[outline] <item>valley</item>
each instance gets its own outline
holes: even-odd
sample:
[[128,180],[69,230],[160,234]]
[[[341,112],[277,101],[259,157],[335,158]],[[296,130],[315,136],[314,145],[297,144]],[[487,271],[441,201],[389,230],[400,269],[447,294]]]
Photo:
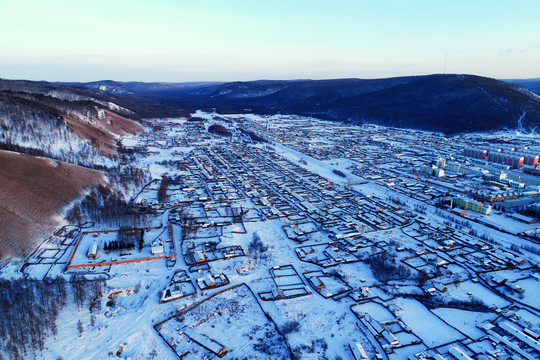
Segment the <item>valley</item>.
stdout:
[[[126,199],[125,204],[103,188],[75,204],[79,211],[71,216],[71,223],[57,230],[29,258],[8,263],[0,271],[3,278],[20,278],[29,281],[66,281],[68,301],[56,317],[57,332],[46,337],[42,348],[33,352],[37,358],[226,359],[381,359],[476,358],[489,355],[498,359],[537,358],[540,311],[535,300],[539,293],[538,263],[540,248],[534,214],[534,201],[540,192],[540,181],[534,170],[540,145],[535,137],[508,132],[488,134],[473,133],[448,137],[438,133],[370,125],[358,126],[293,115],[220,114],[198,111],[185,118],[144,119],[141,133],[123,136],[119,145],[125,166],[144,171],[138,182],[110,182]],[[5,340],[3,349],[13,349]]]

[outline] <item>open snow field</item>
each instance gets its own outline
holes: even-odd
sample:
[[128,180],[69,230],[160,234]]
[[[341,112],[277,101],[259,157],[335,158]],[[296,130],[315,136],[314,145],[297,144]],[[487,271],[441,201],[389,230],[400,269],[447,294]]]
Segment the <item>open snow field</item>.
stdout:
[[482,330],[478,327],[486,322],[496,319],[496,315],[492,313],[485,313],[449,308],[439,308],[433,310],[433,313],[450,325],[472,339],[477,340],[487,334]]
[[427,308],[417,301],[412,299],[398,298],[392,302],[396,315],[429,347],[434,347],[453,342],[465,337],[432,313]]

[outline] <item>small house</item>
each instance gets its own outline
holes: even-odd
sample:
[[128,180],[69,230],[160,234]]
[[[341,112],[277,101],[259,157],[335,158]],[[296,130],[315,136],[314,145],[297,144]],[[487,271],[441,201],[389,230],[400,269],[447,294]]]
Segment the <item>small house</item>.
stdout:
[[87,254],[87,255],[89,259],[95,259],[97,258],[98,250],[98,245],[95,241],[90,248]]
[[497,273],[496,273],[491,276],[491,280],[496,284],[500,285],[504,284],[509,280],[502,275]]
[[202,252],[200,251],[199,251],[195,253],[195,259],[196,263],[201,263],[205,262],[205,258]]
[[211,338],[204,334],[199,333],[192,328],[188,327],[183,328],[183,333],[193,340],[195,342],[220,357],[223,357],[227,352],[227,348],[215,340]]
[[151,251],[152,255],[161,254],[162,254],[164,253],[164,249],[163,244],[161,239],[157,240],[155,240],[155,241],[151,243]]
[[319,290],[325,288],[325,285],[323,281],[318,276],[314,276],[314,277],[310,279],[314,287]]
[[355,360],[369,359],[363,347],[360,343],[352,342],[348,344],[350,348],[352,353]]
[[442,293],[447,291],[447,287],[444,285],[440,283],[436,283],[435,286],[435,287],[438,291]]

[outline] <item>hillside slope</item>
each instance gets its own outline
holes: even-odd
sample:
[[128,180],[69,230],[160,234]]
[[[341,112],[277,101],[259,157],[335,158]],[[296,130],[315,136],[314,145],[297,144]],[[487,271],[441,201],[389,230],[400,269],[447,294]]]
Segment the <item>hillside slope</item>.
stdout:
[[511,83],[517,84],[535,93],[540,96],[540,78],[532,78],[530,79],[519,79],[503,80],[503,81]]
[[451,134],[464,132],[522,128],[526,130],[536,127],[540,122],[540,98],[521,86],[483,77],[468,75],[431,75],[427,76],[406,77],[371,80],[348,79],[334,80],[285,82],[268,84],[252,83],[230,83],[222,85],[207,95],[215,99],[228,99],[239,102],[244,106],[255,105],[281,111],[336,120],[359,122],[373,122],[383,125],[431,130]]
[[116,155],[116,143],[120,137],[140,131],[142,127],[139,123],[127,118],[132,112],[112,102],[104,94],[95,94],[77,89],[46,83],[0,80],[0,125],[3,129],[0,141],[3,149],[12,150],[51,157],[70,162],[88,165],[107,163],[106,156]]
[[86,90],[42,82],[0,80],[0,149],[9,151],[0,151],[0,257],[13,256],[23,256],[30,251],[59,225],[64,208],[88,187],[105,181],[102,173],[72,164],[77,164],[92,168],[105,169],[116,176],[121,171],[119,163],[122,154],[117,153],[117,142],[121,137],[138,132],[143,128],[139,123],[127,118],[132,116],[134,112],[115,103],[113,98],[107,94],[94,89]]
[[105,182],[101,172],[53,160],[0,150],[0,258],[8,256],[23,256],[34,249],[44,237],[48,236],[61,222],[59,215],[65,206],[80,194],[88,186]]
[[261,114],[289,113],[357,123],[377,123],[382,125],[438,131],[449,134],[477,131],[488,131],[506,129],[517,129],[528,132],[540,125],[540,98],[528,89],[517,84],[474,75],[436,74],[421,76],[413,76],[379,79],[287,80],[262,80],[245,82],[176,84],[172,83],[127,83],[107,81],[93,83],[69,84],[82,89],[103,89],[119,103],[134,110],[140,115],[150,117],[163,117],[186,116],[198,109],[228,113],[240,113],[251,112]]

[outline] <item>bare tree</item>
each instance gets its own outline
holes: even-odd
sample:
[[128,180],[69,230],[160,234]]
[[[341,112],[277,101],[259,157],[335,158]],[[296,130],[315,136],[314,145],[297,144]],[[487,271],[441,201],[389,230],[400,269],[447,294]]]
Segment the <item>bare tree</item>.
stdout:
[[79,333],[79,337],[81,337],[84,330],[83,325],[81,320],[79,319],[77,323],[77,328]]
[[267,251],[268,247],[268,246],[264,245],[264,244],[261,239],[257,232],[253,233],[252,239],[248,245],[248,250],[249,252],[255,259],[260,260],[262,254]]

